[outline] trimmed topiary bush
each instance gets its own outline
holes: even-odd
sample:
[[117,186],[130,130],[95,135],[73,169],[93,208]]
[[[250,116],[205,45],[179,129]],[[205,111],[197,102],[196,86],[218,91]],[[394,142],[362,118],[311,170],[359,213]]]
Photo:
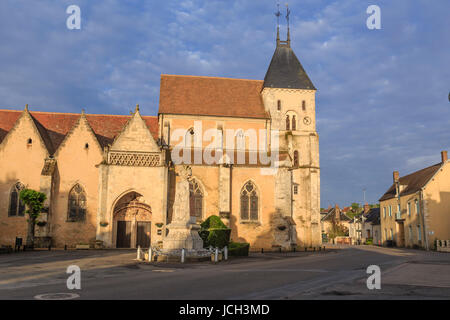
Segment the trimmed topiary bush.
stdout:
[[249,254],[249,250],[250,246],[249,243],[243,243],[231,242],[228,247],[228,252],[230,256],[248,256]]
[[220,220],[220,217],[216,216],[209,216],[201,225],[201,230],[198,232],[203,241],[205,247],[213,246],[212,247],[222,248],[228,245],[230,240],[231,229],[227,228],[225,224]]
[[205,221],[201,223],[201,229],[206,229],[204,230],[213,229],[228,229],[226,225],[222,222],[219,216],[213,215],[209,217],[205,220]]

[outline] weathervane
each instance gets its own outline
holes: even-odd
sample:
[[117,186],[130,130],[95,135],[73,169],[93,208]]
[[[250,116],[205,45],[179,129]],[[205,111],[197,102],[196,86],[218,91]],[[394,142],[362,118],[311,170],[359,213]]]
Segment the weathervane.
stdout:
[[290,28],[289,21],[290,11],[288,3],[286,3],[286,11],[287,27],[287,40],[289,47],[290,45]]
[[276,11],[275,15],[277,18],[277,45],[279,45],[280,38],[279,35],[279,18],[281,14],[279,7],[279,2],[277,2],[277,13]]

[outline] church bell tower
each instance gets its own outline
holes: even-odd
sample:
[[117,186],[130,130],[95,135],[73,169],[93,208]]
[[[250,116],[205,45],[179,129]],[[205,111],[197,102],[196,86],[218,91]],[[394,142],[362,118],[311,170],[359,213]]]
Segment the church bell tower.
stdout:
[[[296,225],[297,246],[321,245],[320,210],[320,177],[319,154],[319,140],[316,128],[315,97],[316,89],[291,47],[290,29],[289,22],[290,11],[287,6],[286,10],[287,28],[287,37],[285,41],[280,40],[279,21],[280,11],[276,12],[277,20],[277,35],[275,51],[264,79],[262,94],[265,108],[271,118],[271,130],[278,131],[280,152],[288,152],[291,162],[289,183],[286,178],[278,182],[283,186],[288,182],[291,186],[291,196],[289,200],[279,201],[281,209],[285,215],[291,215]],[[279,195],[280,200],[283,195]]]

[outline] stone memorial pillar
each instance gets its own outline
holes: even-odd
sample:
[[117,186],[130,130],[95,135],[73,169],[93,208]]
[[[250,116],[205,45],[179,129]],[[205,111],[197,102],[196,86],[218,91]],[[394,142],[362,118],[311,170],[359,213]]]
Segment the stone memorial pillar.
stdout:
[[173,213],[172,222],[166,227],[169,231],[168,234],[163,241],[163,250],[178,250],[184,248],[190,250],[199,250],[203,249],[203,242],[198,233],[200,226],[196,224],[196,218],[190,216],[189,191],[189,180],[191,179],[192,173],[190,166],[183,166],[178,170],[177,175],[179,179],[176,183],[175,198],[173,206]]

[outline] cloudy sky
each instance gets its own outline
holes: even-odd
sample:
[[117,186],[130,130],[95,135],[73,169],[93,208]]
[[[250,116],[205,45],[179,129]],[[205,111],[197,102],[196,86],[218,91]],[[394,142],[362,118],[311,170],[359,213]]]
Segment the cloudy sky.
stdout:
[[[88,113],[128,114],[138,102],[144,115],[157,114],[160,74],[181,74],[263,79],[274,50],[276,0],[188,0],[182,1],[124,0],[0,0],[0,108],[21,109],[28,103],[33,111],[79,112],[84,107]],[[392,170],[399,170],[402,175],[439,162],[441,150],[450,149],[450,105],[448,99],[450,88],[450,0],[337,0],[290,0],[292,46],[317,88],[317,114],[320,139],[322,207],[337,203],[341,206],[363,201],[363,188],[369,202],[374,203],[392,183]],[[376,3],[381,9],[382,30],[370,30],[366,27],[367,7]],[[66,8],[73,4],[80,6],[82,17],[81,30],[68,30]]]

